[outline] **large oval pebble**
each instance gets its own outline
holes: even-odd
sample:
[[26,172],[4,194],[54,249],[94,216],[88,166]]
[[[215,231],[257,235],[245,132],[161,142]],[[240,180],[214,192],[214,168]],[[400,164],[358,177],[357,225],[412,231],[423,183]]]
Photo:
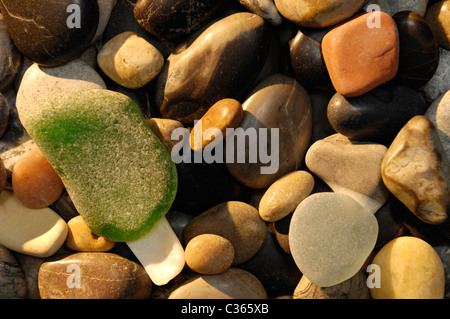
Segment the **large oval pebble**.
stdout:
[[329,287],[340,283],[355,275],[361,268],[363,264],[375,246],[378,233],[378,224],[375,216],[348,195],[324,192],[314,194],[302,201],[293,214],[289,231],[289,242],[292,255],[301,272],[313,283],[320,287]]

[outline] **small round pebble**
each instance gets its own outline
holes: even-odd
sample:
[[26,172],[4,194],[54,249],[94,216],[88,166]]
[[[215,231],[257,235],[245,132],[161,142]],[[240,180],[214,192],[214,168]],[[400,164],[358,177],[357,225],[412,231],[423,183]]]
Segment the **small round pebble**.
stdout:
[[67,223],[68,227],[68,235],[65,243],[68,248],[80,252],[97,251],[101,252],[105,252],[111,250],[115,246],[115,242],[108,240],[101,236],[95,235],[89,228],[84,221],[81,215],[80,215],[73,218]]
[[224,237],[213,234],[203,234],[193,238],[187,245],[185,251],[186,264],[194,271],[203,274],[218,274],[223,272],[230,268],[234,259],[234,248],[230,241]]
[[37,209],[47,207],[56,201],[62,193],[64,185],[60,177],[39,149],[34,149],[22,155],[18,160],[13,170],[12,177],[12,184],[13,190],[19,200],[27,207]]

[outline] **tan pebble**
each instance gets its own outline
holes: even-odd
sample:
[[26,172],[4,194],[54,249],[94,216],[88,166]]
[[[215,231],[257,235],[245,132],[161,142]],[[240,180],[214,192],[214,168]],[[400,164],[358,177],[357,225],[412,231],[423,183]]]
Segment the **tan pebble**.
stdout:
[[172,133],[175,129],[180,128],[184,128],[183,124],[176,120],[169,119],[155,118],[151,118],[146,122],[152,130],[158,137],[170,153],[174,145],[181,141],[181,138],[178,138],[178,134],[176,139],[172,139]]
[[84,221],[80,215],[69,220],[68,225],[68,235],[65,243],[68,248],[76,251],[83,252],[96,251],[103,252],[111,250],[115,246],[115,242],[105,239],[104,237],[95,235],[89,228]]
[[137,89],[143,87],[159,74],[164,65],[164,59],[160,51],[143,38],[132,32],[123,32],[107,42],[98,53],[97,60],[99,66],[107,76],[120,85],[132,89]]
[[274,182],[267,190],[264,194],[259,204],[259,213],[262,219],[268,222],[274,222],[280,220],[294,211],[301,201],[310,195],[314,187],[314,177],[309,173],[305,171],[296,171],[287,174]]
[[234,259],[234,247],[228,239],[214,234],[202,234],[191,239],[186,247],[185,252],[186,263],[192,270],[201,274],[205,274],[209,275],[222,273],[223,272],[230,268]]
[[241,103],[235,99],[227,98],[218,101],[205,113],[192,129],[190,137],[190,146],[195,151],[200,151],[206,147],[210,142],[212,147],[221,141],[226,138],[226,128],[236,128],[242,120],[243,114],[243,109]]
[[425,17],[426,20],[430,26],[436,37],[440,46],[450,51],[450,0],[440,1],[432,5],[427,9]]
[[19,200],[27,207],[37,209],[47,207],[56,201],[62,193],[64,189],[64,185],[60,177],[39,149],[33,149],[23,154],[17,161],[14,167],[12,175],[12,184],[13,190]]

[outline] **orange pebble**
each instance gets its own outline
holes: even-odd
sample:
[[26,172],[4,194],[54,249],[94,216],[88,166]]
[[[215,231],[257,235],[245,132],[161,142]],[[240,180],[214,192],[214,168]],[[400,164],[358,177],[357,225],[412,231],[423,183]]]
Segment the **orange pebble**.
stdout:
[[12,184],[13,190],[19,200],[26,206],[30,208],[37,209],[47,207],[56,201],[62,193],[64,185],[60,177],[39,149],[35,149],[27,152],[20,157],[14,167],[12,174]]

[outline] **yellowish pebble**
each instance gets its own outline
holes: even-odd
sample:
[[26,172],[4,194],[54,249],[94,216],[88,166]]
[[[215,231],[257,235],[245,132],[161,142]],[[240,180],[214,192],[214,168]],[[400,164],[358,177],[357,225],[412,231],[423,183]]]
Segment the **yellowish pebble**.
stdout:
[[80,215],[71,219],[68,223],[68,235],[65,244],[69,249],[80,252],[90,252],[88,251],[105,252],[111,250],[115,246],[115,242],[108,240],[104,237],[95,235],[89,228],[84,221]]

